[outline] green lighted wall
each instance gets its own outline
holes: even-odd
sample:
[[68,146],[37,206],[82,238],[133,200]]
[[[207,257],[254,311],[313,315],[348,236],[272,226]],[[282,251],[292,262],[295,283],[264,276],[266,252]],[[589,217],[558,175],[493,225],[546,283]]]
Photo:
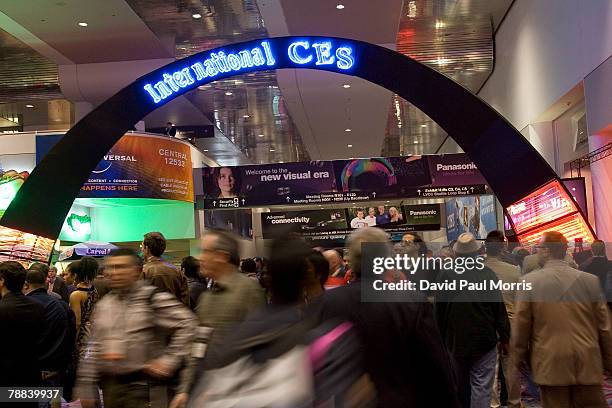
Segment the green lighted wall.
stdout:
[[111,200],[95,199],[97,206],[90,208],[91,221],[91,240],[107,242],[117,242],[138,241],[142,240],[144,234],[151,231],[161,231],[167,239],[191,239],[195,238],[194,207],[192,203],[168,200],[140,199],[117,199]]
[[0,178],[0,219],[4,213],[4,212],[14,198],[17,192],[23,183],[23,179],[4,179]]

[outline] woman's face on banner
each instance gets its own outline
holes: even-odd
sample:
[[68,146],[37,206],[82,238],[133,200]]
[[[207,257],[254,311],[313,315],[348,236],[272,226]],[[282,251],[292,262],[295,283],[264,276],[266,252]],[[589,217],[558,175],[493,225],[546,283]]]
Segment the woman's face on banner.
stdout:
[[222,193],[234,193],[235,181],[233,174],[232,169],[226,167],[220,169],[219,176],[217,180],[219,188]]

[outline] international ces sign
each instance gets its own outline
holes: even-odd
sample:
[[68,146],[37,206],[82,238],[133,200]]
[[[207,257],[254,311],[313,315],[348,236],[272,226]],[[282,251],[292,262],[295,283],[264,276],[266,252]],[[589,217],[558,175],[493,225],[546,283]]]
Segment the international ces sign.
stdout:
[[[304,67],[313,66],[320,69],[325,68],[339,72],[346,72],[352,69],[356,63],[354,45],[334,39],[316,38],[299,38],[287,43],[268,40],[249,43],[253,45],[243,49],[231,50],[215,50],[196,60],[190,58],[180,61],[183,65],[173,65],[172,71],[161,73],[160,77],[144,84],[143,88],[148,98],[156,104],[180,94],[194,87],[231,75],[263,69],[274,69],[281,66],[293,65],[297,67]],[[286,64],[279,64],[279,58],[285,59]],[[279,46],[283,44],[283,49],[275,49],[275,45]]]

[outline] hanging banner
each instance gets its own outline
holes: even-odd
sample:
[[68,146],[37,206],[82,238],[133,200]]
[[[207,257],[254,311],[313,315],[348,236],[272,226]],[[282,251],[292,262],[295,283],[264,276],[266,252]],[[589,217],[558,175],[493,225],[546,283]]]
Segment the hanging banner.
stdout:
[[314,232],[335,231],[337,230],[342,231],[348,230],[345,209],[331,209],[327,210],[317,210],[297,211],[261,213],[262,231],[263,238],[273,238],[286,236],[287,234],[296,233],[302,235],[309,235]]
[[[190,145],[175,139],[147,135],[125,134],[103,158],[82,187],[78,198],[152,198],[176,200],[194,202],[192,168]],[[37,136],[37,163],[60,140],[62,136]]]
[[417,197],[434,197],[467,196],[487,193],[486,182],[474,164],[465,154],[434,156],[413,156],[312,162],[212,168],[203,169],[204,187],[204,200],[198,200],[203,208],[229,208],[276,205],[313,205]]
[[400,233],[413,231],[440,230],[440,204],[402,206],[398,204],[386,206],[343,208],[262,213],[261,217],[263,238],[269,239],[286,237],[288,235],[295,234],[313,240],[343,239],[355,229],[376,227],[381,228],[390,233]]

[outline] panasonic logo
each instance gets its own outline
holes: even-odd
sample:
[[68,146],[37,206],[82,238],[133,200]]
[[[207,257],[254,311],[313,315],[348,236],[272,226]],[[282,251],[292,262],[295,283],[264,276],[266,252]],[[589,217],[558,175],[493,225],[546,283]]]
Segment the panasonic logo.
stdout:
[[463,164],[447,165],[441,164],[437,164],[437,171],[445,171],[466,170],[477,170],[477,169],[476,165],[472,162],[471,163]]
[[416,211],[410,210],[410,215],[412,216],[431,215],[437,215],[439,211],[435,210],[430,210]]

